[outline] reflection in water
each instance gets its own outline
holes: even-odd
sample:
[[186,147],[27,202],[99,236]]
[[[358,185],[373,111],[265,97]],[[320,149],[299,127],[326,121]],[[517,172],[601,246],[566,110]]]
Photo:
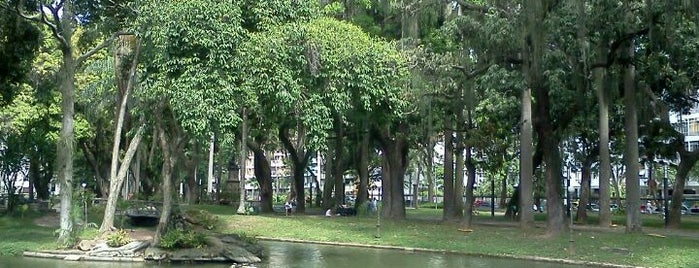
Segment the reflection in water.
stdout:
[[452,254],[446,254],[374,249],[366,248],[344,247],[309,244],[299,244],[275,242],[262,242],[267,247],[270,258],[266,263],[257,266],[261,268],[275,268],[279,267],[292,268],[300,267],[319,268],[329,267],[336,268],[365,268],[382,267],[423,268],[428,267],[453,268],[471,267],[475,268],[488,267],[519,267],[528,266],[540,268],[578,268],[586,266],[578,266],[527,261],[497,258],[485,258]]
[[[391,267],[414,268],[446,268],[467,267],[471,268],[494,267],[509,267],[566,268],[581,268],[586,266],[578,266],[494,258],[484,258],[451,254],[429,253],[349,247],[265,241],[261,243],[267,248],[269,257],[264,263],[255,265],[260,268],[326,268],[370,268],[377,267],[384,268]],[[161,265],[145,263],[117,263],[95,262],[73,262],[45,259],[13,257],[0,257],[0,268],[30,267],[35,268],[132,268],[159,267],[189,267],[216,268],[230,267],[230,264],[196,264]]]

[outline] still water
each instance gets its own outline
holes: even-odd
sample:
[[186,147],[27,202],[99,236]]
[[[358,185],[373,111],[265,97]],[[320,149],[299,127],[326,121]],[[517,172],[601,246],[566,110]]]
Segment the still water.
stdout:
[[[375,267],[386,268],[392,267],[413,268],[446,268],[467,267],[471,268],[490,267],[525,267],[548,268],[581,268],[587,266],[579,266],[495,258],[483,258],[450,254],[428,253],[393,250],[335,246],[266,241],[261,243],[267,248],[269,257],[263,263],[254,265],[260,268],[289,268],[293,267],[304,268],[371,268]],[[0,268],[28,267],[33,268],[133,268],[160,267],[195,267],[217,268],[230,267],[230,264],[197,264],[161,265],[141,263],[74,262],[47,259],[14,257],[0,257]]]

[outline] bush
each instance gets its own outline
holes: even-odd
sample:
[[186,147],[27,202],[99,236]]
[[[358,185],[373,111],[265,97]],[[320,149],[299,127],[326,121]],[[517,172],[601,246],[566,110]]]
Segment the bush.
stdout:
[[177,229],[169,229],[161,238],[160,243],[160,247],[168,249],[183,248],[202,248],[205,244],[205,239],[203,234],[198,233],[191,231],[184,231]]
[[123,229],[120,229],[115,232],[108,235],[107,238],[107,245],[111,247],[120,247],[125,245],[131,242],[131,240],[127,232]]

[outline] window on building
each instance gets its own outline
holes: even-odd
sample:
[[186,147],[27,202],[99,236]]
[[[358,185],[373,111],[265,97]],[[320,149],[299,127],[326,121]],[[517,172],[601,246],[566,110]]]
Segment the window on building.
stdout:
[[687,131],[685,134],[685,135],[690,136],[695,136],[699,135],[699,123],[697,120],[697,118],[693,118],[688,120],[687,121]]

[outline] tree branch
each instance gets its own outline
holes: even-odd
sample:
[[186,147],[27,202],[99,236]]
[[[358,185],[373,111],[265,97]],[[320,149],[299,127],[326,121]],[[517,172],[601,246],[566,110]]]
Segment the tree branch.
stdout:
[[44,12],[44,8],[48,9],[53,15],[56,20],[58,20],[57,12],[55,12],[56,9],[50,6],[39,5],[37,14],[31,15],[24,13],[20,8],[20,2],[18,1],[16,5],[12,8],[4,2],[0,4],[0,8],[5,9],[9,11],[14,13],[22,18],[35,23],[42,24],[46,25],[51,31],[54,37],[63,45],[67,44],[60,34],[58,28],[56,24],[50,22],[47,17],[46,12]]
[[[58,6],[54,7],[41,5],[40,7],[42,16],[41,15],[42,22],[49,27],[53,34],[53,35],[59,42],[63,47],[70,47],[71,44],[61,35],[60,22],[60,17],[58,14],[58,10],[63,6]],[[46,13],[42,11],[44,8],[48,9],[51,13],[53,19],[52,19],[55,23],[50,22]]]
[[278,135],[280,140],[291,156],[293,160],[295,163],[299,162],[300,158],[297,152],[295,147],[290,140],[289,137],[287,124],[284,124],[278,128]]
[[669,116],[669,109],[665,103],[651,90],[649,86],[646,85],[641,87],[643,93],[647,95],[651,99],[650,104],[656,116],[660,118],[662,122],[669,124],[670,123]]
[[6,2],[2,2],[1,4],[0,2],[0,7],[1,9],[5,9],[16,14],[17,15],[23,18],[33,22],[41,23],[40,16],[39,14],[31,15],[31,16],[22,12],[19,7],[19,1],[14,7],[14,8],[10,7]]
[[[494,12],[493,8],[492,8],[485,6],[476,5],[471,3],[468,3],[462,0],[455,0],[456,3],[466,10],[472,11],[484,14],[493,13],[495,13]],[[447,0],[447,2],[452,2],[448,0]]]
[[591,69],[600,68],[608,68],[612,66],[616,60],[616,50],[620,48],[623,43],[632,39],[638,36],[646,34],[650,31],[647,27],[634,32],[630,33],[620,37],[620,38],[612,43],[608,52],[606,62],[601,62],[595,63],[591,65]]
[[77,58],[76,61],[77,66],[80,66],[84,60],[85,60],[99,51],[104,48],[110,45],[119,35],[123,35],[125,33],[121,32],[114,32],[109,38],[105,39],[102,43],[88,51],[82,55]]

